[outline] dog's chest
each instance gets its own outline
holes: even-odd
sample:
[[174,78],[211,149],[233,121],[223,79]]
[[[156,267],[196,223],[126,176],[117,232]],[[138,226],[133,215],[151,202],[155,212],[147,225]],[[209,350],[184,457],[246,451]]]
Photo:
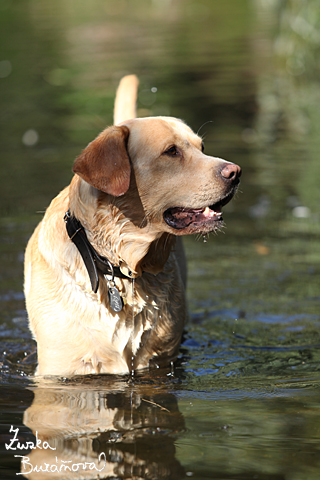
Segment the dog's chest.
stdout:
[[110,304],[110,289],[105,285],[101,285],[98,304],[98,310],[94,328],[98,342],[104,337],[104,341],[108,341],[116,351],[121,352],[130,344],[134,354],[138,350],[141,343],[141,339],[144,333],[154,327],[155,324],[160,321],[162,317],[163,307],[161,300],[156,297],[152,292],[152,285],[146,285],[147,281],[140,282],[136,280],[135,282],[127,281],[128,282],[118,281],[115,286],[123,303],[123,308],[119,311],[115,311]]

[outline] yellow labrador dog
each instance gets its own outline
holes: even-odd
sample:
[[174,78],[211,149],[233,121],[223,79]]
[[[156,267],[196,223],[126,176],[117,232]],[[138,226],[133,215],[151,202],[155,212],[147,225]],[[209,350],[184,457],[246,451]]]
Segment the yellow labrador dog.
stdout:
[[53,200],[31,238],[26,250],[25,263],[25,295],[31,330],[38,344],[38,362],[37,375],[63,375],[103,373],[123,374],[155,364],[164,365],[176,358],[186,317],[183,256],[177,237],[195,233],[205,233],[218,230],[222,224],[221,207],[231,199],[237,188],[241,171],[237,165],[203,154],[203,142],[183,121],[170,117],[134,118],[138,82],[136,76],[128,76],[121,81],[117,93],[115,107],[115,125],[108,128],[89,144],[75,161],[73,169],[75,174],[70,184]]

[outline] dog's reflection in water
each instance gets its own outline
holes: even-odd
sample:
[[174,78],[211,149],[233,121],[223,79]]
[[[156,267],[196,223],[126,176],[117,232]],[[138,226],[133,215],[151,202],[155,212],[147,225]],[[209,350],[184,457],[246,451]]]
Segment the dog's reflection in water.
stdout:
[[62,388],[46,386],[34,388],[34,401],[24,414],[24,423],[31,429],[39,445],[29,453],[22,453],[21,472],[29,479],[64,478],[89,479],[93,478],[140,479],[177,479],[184,478],[184,470],[175,457],[175,437],[184,427],[184,419],[178,408],[175,396],[168,393],[154,393],[152,386],[126,386],[122,383],[121,389],[111,389],[112,393],[106,390],[70,386]]

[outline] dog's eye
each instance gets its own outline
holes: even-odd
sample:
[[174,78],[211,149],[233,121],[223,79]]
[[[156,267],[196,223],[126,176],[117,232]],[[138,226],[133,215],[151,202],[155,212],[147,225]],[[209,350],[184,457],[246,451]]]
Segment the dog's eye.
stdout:
[[204,152],[204,142],[202,142],[201,147],[201,151]]
[[177,150],[176,146],[173,146],[169,148],[163,153],[167,155],[174,156],[178,154],[178,150]]

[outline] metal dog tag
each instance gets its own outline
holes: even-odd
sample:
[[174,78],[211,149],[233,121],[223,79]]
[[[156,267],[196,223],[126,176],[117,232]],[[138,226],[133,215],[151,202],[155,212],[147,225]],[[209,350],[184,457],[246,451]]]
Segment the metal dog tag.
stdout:
[[108,284],[108,294],[110,306],[115,312],[119,312],[122,310],[123,306],[123,301],[118,290],[115,286],[109,286]]

